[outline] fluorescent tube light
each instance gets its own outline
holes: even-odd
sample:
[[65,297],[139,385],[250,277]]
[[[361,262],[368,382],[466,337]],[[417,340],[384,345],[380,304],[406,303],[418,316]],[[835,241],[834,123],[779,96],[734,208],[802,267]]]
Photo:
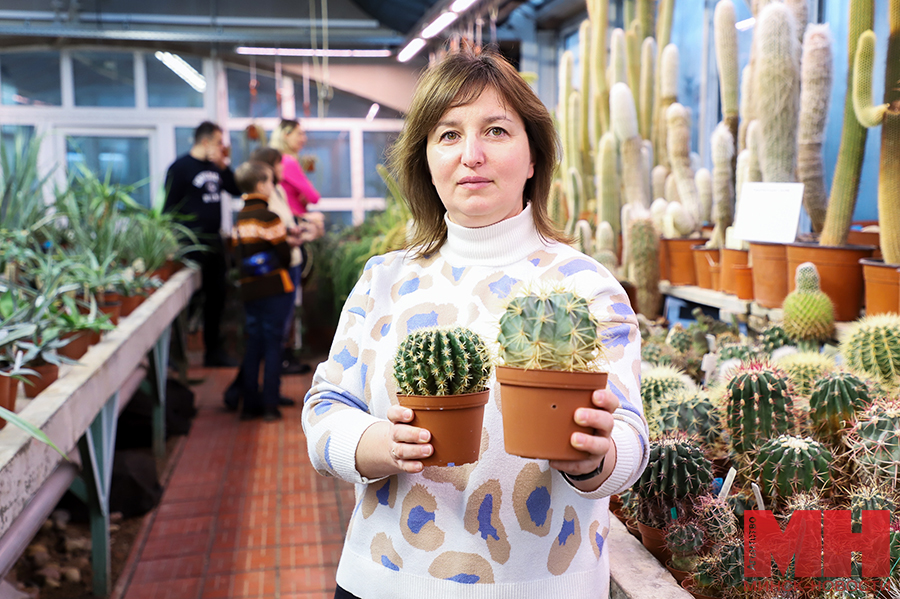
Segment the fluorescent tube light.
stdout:
[[438,34],[451,24],[458,18],[458,14],[454,12],[445,12],[439,16],[430,24],[422,30],[421,37],[428,40]]
[[740,21],[735,24],[736,29],[740,31],[745,31],[750,29],[754,26],[755,22],[755,18],[751,17],[750,18]]
[[206,79],[198,71],[178,55],[167,52],[156,51],[154,56],[167,67],[194,89],[198,92],[203,93],[206,89]]
[[396,58],[400,62],[407,62],[417,54],[426,44],[425,40],[421,38],[415,38],[406,45]]
[[326,50],[320,49],[314,50],[310,48],[283,48],[261,47],[236,47],[236,54],[246,55],[269,56],[317,57],[352,58],[375,58],[388,57],[392,55],[392,51],[387,49],[330,49]]
[[381,106],[377,103],[373,103],[370,108],[365,118],[366,121],[369,122],[373,121],[377,114]]
[[479,0],[456,0],[450,7],[450,11],[457,13],[460,13],[466,10]]

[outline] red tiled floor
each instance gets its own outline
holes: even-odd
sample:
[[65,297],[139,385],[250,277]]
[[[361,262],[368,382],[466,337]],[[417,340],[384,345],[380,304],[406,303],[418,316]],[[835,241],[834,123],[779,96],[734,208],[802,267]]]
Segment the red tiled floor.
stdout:
[[[283,422],[241,421],[221,408],[222,393],[236,373],[230,369],[197,369],[190,372],[192,377],[205,377],[205,381],[194,389],[199,411],[145,539],[135,544],[137,555],[123,599],[208,599],[225,598],[267,599],[331,599],[335,588],[334,576],[342,548],[343,536],[355,503],[352,485],[318,475],[309,463],[300,420],[301,406],[283,409]],[[283,394],[300,399],[305,395],[311,376],[284,377]]]

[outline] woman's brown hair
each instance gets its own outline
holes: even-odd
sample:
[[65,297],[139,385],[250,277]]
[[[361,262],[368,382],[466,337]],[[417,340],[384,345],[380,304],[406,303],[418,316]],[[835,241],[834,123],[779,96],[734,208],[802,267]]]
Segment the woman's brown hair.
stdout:
[[430,133],[449,109],[475,102],[486,88],[493,88],[524,122],[534,167],[534,175],[525,182],[522,208],[530,200],[535,227],[541,236],[548,240],[566,241],[567,237],[555,227],[548,213],[548,198],[559,155],[559,140],[550,115],[545,106],[509,62],[494,50],[486,49],[477,54],[472,48],[464,46],[460,51],[451,53],[424,73],[420,79],[402,131],[389,153],[389,162],[415,221],[415,229],[409,244],[418,256],[430,254],[440,248],[446,239],[447,229],[444,220],[445,209],[433,184],[426,156],[426,143]]

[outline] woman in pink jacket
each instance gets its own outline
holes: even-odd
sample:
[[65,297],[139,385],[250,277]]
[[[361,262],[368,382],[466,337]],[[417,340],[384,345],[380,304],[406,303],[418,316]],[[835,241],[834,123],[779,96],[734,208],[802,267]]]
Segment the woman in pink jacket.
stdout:
[[273,134],[270,145],[282,152],[283,177],[281,183],[286,193],[288,203],[294,215],[300,216],[306,213],[308,204],[313,204],[319,201],[320,195],[305,175],[300,165],[298,153],[304,147],[307,137],[297,120],[282,119]]

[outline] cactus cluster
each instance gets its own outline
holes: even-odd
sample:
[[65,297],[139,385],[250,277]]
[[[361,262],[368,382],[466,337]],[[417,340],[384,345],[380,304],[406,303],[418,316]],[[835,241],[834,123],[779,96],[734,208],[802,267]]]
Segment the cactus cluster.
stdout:
[[878,399],[860,415],[847,436],[847,443],[861,471],[864,480],[869,479],[872,484],[895,488],[900,476],[900,400]]
[[874,377],[887,389],[896,389],[900,384],[900,317],[894,313],[867,317],[853,324],[847,331],[841,342],[840,351],[849,367]]
[[727,383],[725,397],[726,425],[730,434],[732,447],[739,455],[753,451],[767,439],[792,431],[795,424],[795,417],[791,385],[786,373],[778,367],[763,361],[752,361],[741,366]]
[[709,553],[698,560],[694,580],[704,594],[725,595],[733,591],[737,592],[743,589],[744,583],[744,543],[742,539],[732,538],[714,547]]
[[425,396],[454,395],[483,391],[487,386],[493,370],[489,353],[480,336],[465,327],[441,328],[420,328],[405,337],[398,348],[394,363],[394,374],[398,387],[398,393],[404,395],[421,395]]
[[659,289],[660,275],[658,255],[659,251],[659,236],[650,218],[634,218],[630,223],[628,236],[630,249],[628,253],[632,262],[630,270],[632,280],[637,288],[637,303],[641,313],[653,319],[659,315],[661,306],[661,295]]
[[672,554],[671,564],[673,568],[684,571],[690,571],[694,570],[697,559],[707,543],[707,534],[701,520],[683,516],[669,523],[665,530],[665,538],[666,546]]
[[650,340],[642,344],[641,352],[642,360],[653,365],[672,365],[675,358],[675,351],[663,342]]
[[760,447],[757,459],[757,465],[763,490],[771,497],[789,498],[794,492],[823,491],[831,484],[830,470],[832,454],[826,447],[809,437],[800,437],[786,434],[770,440]]
[[500,319],[498,340],[501,360],[507,366],[531,369],[542,369],[572,371],[593,371],[602,355],[603,346],[600,331],[601,323],[591,311],[588,300],[569,291],[563,290],[541,290],[517,295],[509,304]]
[[744,343],[736,342],[723,343],[718,349],[717,356],[717,361],[720,364],[728,360],[736,359],[742,361],[748,360],[754,357],[756,353],[753,347]]
[[720,418],[717,410],[706,391],[683,390],[674,392],[658,404],[655,414],[660,430],[678,430],[696,438],[706,447],[712,447],[720,438]]
[[869,394],[867,385],[857,377],[847,372],[836,372],[824,376],[816,382],[815,388],[810,397],[810,416],[814,429],[821,438],[836,438],[856,417],[869,403]]
[[819,345],[831,337],[834,330],[834,308],[830,299],[820,288],[818,271],[813,263],[806,262],[798,266],[795,275],[796,287],[783,301],[784,321],[784,328],[788,335],[802,345],[812,349],[818,350]]

